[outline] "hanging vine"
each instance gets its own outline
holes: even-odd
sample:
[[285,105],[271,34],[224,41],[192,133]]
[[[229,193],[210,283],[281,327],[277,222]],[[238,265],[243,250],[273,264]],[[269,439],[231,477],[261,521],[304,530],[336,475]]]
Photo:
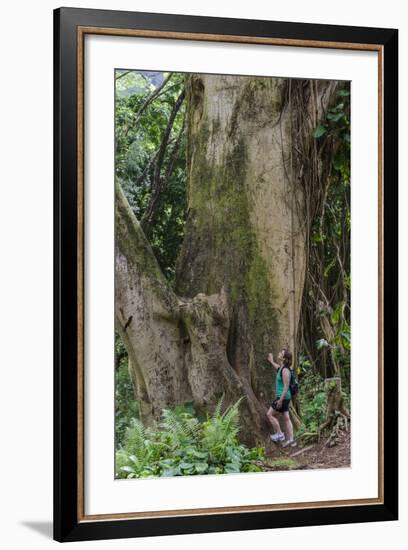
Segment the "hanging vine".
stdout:
[[[349,384],[350,332],[350,102],[349,83],[333,83],[328,88],[324,82],[316,80],[294,80],[288,80],[286,103],[290,116],[291,148],[287,178],[289,183],[292,232],[292,277],[295,269],[293,238],[296,230],[293,224],[294,213],[297,209],[297,219],[305,219],[305,225],[297,230],[304,231],[306,242],[306,277],[300,314],[299,331],[293,345],[295,357],[300,356],[300,367],[312,367],[325,377],[343,374],[345,385]],[[293,294],[293,315],[296,320],[296,301]],[[302,190],[301,194],[297,193],[297,186]]]

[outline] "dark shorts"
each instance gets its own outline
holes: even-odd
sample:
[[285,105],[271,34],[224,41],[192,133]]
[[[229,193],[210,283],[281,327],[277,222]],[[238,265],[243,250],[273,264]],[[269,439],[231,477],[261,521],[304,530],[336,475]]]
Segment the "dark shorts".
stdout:
[[280,413],[287,412],[289,409],[289,407],[291,399],[284,399],[282,403],[282,408],[278,409],[276,406],[276,404],[278,400],[278,398],[271,402],[271,407],[278,412],[282,412]]

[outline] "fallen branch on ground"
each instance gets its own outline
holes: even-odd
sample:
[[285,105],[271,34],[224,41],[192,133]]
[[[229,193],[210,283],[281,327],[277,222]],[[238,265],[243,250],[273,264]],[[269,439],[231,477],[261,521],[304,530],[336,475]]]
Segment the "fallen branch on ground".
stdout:
[[307,446],[290,455],[291,459],[293,457],[295,457],[313,448],[314,446],[315,445],[310,445],[308,446]]
[[298,438],[299,439],[306,440],[306,442],[308,442],[314,440],[319,441],[320,437],[318,432],[306,432],[304,433],[299,435]]

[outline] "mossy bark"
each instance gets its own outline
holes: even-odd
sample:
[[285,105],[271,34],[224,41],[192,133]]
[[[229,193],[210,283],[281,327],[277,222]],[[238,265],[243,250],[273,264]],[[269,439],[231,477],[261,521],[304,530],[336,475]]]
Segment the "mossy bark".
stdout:
[[217,293],[224,284],[226,291],[230,324],[227,347],[228,359],[235,372],[251,386],[257,398],[264,403],[272,398],[274,391],[274,369],[265,361],[268,351],[277,352],[282,345],[290,345],[295,338],[304,279],[305,253],[305,237],[302,231],[302,212],[291,210],[291,193],[295,191],[297,202],[302,203],[301,190],[292,188],[288,176],[290,169],[290,114],[285,105],[287,83],[286,79],[203,75],[192,75],[187,78],[188,125],[188,159],[189,181],[186,235],[177,264],[177,293],[190,298],[200,291],[208,294]]

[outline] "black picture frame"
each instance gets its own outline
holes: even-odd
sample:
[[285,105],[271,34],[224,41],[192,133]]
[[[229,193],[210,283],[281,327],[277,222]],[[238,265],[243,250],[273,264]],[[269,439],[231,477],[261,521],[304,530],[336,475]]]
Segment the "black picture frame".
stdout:
[[[240,530],[394,520],[398,519],[398,382],[397,378],[398,350],[398,192],[397,172],[398,152],[398,30],[391,29],[282,22],[69,8],[61,8],[54,11],[54,523],[54,539],[61,542],[84,540]],[[383,76],[381,81],[382,103],[382,154],[383,194],[382,281],[383,303],[382,330],[383,343],[382,352],[388,372],[382,381],[382,474],[383,490],[381,500],[373,503],[265,511],[256,511],[106,520],[80,520],[79,481],[78,424],[78,390],[81,383],[77,369],[81,330],[76,308],[82,292],[78,284],[79,249],[78,244],[78,202],[80,195],[78,188],[78,140],[80,135],[78,125],[78,31],[80,27],[114,28],[119,35],[125,29],[147,30],[158,32],[216,35],[220,37],[248,37],[307,42],[314,47],[318,43],[333,43],[377,45],[382,51]]]

